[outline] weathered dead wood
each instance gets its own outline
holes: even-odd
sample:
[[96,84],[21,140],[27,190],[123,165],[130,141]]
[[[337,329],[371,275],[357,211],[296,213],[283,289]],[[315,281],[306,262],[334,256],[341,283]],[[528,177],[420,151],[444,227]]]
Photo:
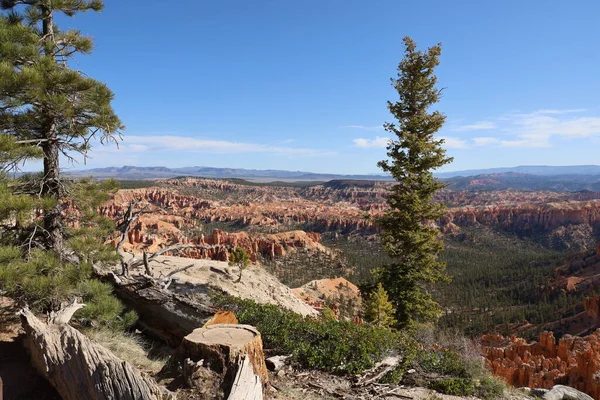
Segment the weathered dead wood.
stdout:
[[170,272],[165,276],[161,276],[159,277],[158,282],[159,286],[164,290],[168,289],[172,282],[173,278],[174,275],[180,272],[182,272],[195,266],[199,266],[195,263],[193,263],[188,265],[174,270]]
[[140,318],[140,322],[146,329],[148,333],[165,341],[176,348],[183,338],[199,326],[203,326],[219,309],[191,301],[180,295],[162,289],[153,278],[143,275],[122,276],[118,277],[114,274],[105,274],[101,277],[111,282],[115,293],[128,307],[136,311]]
[[[247,325],[225,324],[217,324],[197,329],[185,337],[178,351],[185,364],[191,365],[202,359],[204,365],[221,375],[223,380],[222,387],[226,395],[230,400],[243,400],[262,399],[263,389],[268,381],[268,376],[264,358],[261,335],[255,328]],[[195,374],[194,370],[190,369],[188,373]]]
[[229,400],[263,400],[263,385],[259,376],[254,373],[253,367],[250,362],[248,356],[239,356],[236,364],[237,372],[233,381],[228,399]]
[[554,385],[552,389],[545,393],[542,397],[542,399],[547,400],[592,400],[594,399],[590,396],[571,387],[566,386],[562,385]]
[[400,361],[400,357],[387,357],[378,363],[372,368],[364,372],[359,376],[357,381],[354,386],[357,387],[366,386],[377,382],[381,379],[388,373],[394,370],[399,365]]
[[30,354],[34,366],[55,388],[64,400],[97,399],[153,400],[174,399],[174,395],[158,385],[153,379],[115,356],[108,350],[92,341],[78,331],[67,324],[67,318],[82,305],[76,304],[61,313],[57,314],[49,324],[43,323],[28,309],[21,310],[21,322],[26,334],[24,343]]
[[148,255],[146,251],[147,250],[143,250],[143,256],[142,260],[145,270],[146,274],[149,276],[153,276],[152,272],[149,265]]
[[267,368],[271,371],[277,372],[283,368],[286,364],[291,356],[287,356],[279,355],[268,358],[265,360]]

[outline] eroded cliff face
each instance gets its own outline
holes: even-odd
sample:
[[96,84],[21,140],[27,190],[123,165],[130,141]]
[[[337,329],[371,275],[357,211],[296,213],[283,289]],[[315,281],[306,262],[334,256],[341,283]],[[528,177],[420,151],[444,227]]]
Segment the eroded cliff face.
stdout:
[[[157,187],[142,189],[120,190],[101,211],[112,218],[121,215],[131,201],[141,199],[143,204],[150,205],[157,221],[145,221],[150,233],[138,225],[131,242],[144,242],[151,246],[196,239],[190,232],[198,223],[234,225],[248,231],[256,230],[275,233],[301,229],[317,232],[341,232],[349,234],[371,235],[379,233],[374,221],[387,209],[385,199],[392,184],[388,182],[350,183],[342,181],[304,188],[242,185],[224,181],[193,178],[160,181]],[[548,247],[565,250],[584,248],[595,240],[596,232],[600,227],[600,200],[592,200],[598,193],[517,192],[513,191],[483,192],[456,192],[445,190],[437,194],[437,199],[451,205],[446,215],[437,222],[444,234],[459,234],[464,227],[486,226],[524,235],[538,235]],[[163,228],[158,220],[166,220],[167,216],[178,217],[178,221],[166,221],[175,225],[183,234],[169,231],[164,238],[152,237],[153,231]]]
[[[239,232],[230,233],[217,229],[207,232],[194,231],[200,210],[210,208],[210,203],[193,197],[160,190],[135,190],[133,191],[120,191],[113,200],[100,209],[101,213],[115,219],[124,213],[127,207],[132,201],[141,200],[139,207],[147,209],[129,229],[127,240],[124,246],[125,250],[140,252],[144,249],[149,252],[154,252],[165,246],[179,244],[220,245],[224,246],[211,249],[187,249],[180,253],[186,257],[200,259],[211,259],[225,261],[229,260],[229,251],[236,247],[243,247],[250,255],[253,262],[263,258],[271,259],[284,256],[289,252],[300,248],[311,251],[327,253],[332,252],[320,243],[322,238],[319,233],[297,230],[281,232],[272,234]],[[119,239],[115,237],[111,241],[115,246]]]
[[543,332],[540,336],[539,342],[528,342],[524,339],[514,337],[506,338],[500,335],[484,335],[479,341],[479,347],[494,374],[503,378],[510,384],[517,387],[550,388],[556,384],[561,384],[573,387],[590,395],[596,399],[600,399],[600,329],[585,337],[577,337],[566,335],[556,342],[552,332]]
[[[321,232],[338,231],[371,235],[378,232],[373,220],[386,210],[386,197],[393,184],[388,182],[350,182],[340,181],[304,188],[242,185],[224,181],[194,178],[157,181],[160,187],[144,189],[122,190],[116,195],[113,206],[118,210],[110,210],[110,204],[106,210],[107,215],[118,213],[121,205],[136,198],[140,198],[175,215],[210,223],[215,222],[234,223],[244,227],[270,227],[277,231],[303,226],[310,226],[312,230]],[[600,226],[600,194],[595,192],[575,193],[499,191],[491,192],[476,192],[443,190],[436,195],[436,199],[450,205],[447,215],[438,222],[443,233],[457,233],[463,227],[483,225],[524,234],[542,232],[550,235],[550,240],[565,238],[574,241],[585,241],[594,235],[593,229]]]
[[139,199],[155,208],[158,213],[176,215],[190,221],[234,223],[244,227],[271,227],[275,232],[299,226],[310,226],[313,231],[325,232],[335,230],[371,234],[377,231],[372,218],[366,219],[380,214],[375,208],[370,211],[362,209],[358,204],[343,202],[302,200],[296,197],[268,198],[261,197],[252,201],[241,199],[208,200],[198,195],[184,195],[165,188],[151,188],[146,189],[120,190],[111,202],[101,209],[102,214],[112,217],[121,215],[131,201]]
[[596,225],[600,223],[600,199],[590,201],[564,201],[555,203],[537,204],[528,204],[492,205],[477,207],[467,207],[451,208],[447,214],[446,223],[453,223],[460,226],[466,226],[478,224],[498,226],[502,228],[521,232],[542,230],[546,231],[555,229],[561,226],[583,224]]

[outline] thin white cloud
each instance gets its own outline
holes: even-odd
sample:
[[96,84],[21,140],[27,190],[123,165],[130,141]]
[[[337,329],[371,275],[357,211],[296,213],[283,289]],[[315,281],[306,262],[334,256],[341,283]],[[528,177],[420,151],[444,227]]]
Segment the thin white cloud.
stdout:
[[490,145],[499,144],[500,140],[494,137],[476,137],[472,139],[474,146],[486,146]]
[[460,138],[455,137],[441,136],[439,138],[444,140],[443,148],[461,149],[464,149],[469,147],[466,141]]
[[535,114],[544,114],[561,115],[566,114],[579,113],[587,111],[587,109],[579,108],[581,109],[565,109],[561,110],[557,109],[544,109],[536,111]]
[[359,138],[353,139],[354,145],[361,148],[383,148],[387,147],[388,142],[389,143],[390,139],[386,137],[381,137],[377,136],[375,139],[371,139]]
[[473,131],[489,130],[497,128],[496,124],[492,122],[483,121],[481,122],[477,122],[473,124],[463,125],[457,127],[451,130],[462,132]]
[[354,125],[348,125],[344,128],[357,129],[372,131],[376,131],[383,130],[383,126],[372,126]]
[[[600,137],[600,116],[588,116],[572,115],[588,111],[584,109],[542,109],[529,113],[504,115],[494,119],[495,122],[480,122],[455,128],[454,130],[472,131],[486,129],[499,131],[497,136],[477,137],[470,139],[474,146],[496,146],[512,148],[543,148],[552,147],[552,137],[567,139],[578,139]],[[507,134],[513,136],[507,138]]]
[[[323,156],[336,154],[334,152],[310,148],[275,146],[255,143],[243,142],[235,142],[223,140],[202,139],[198,138],[182,136],[160,135],[150,135],[146,136],[136,135],[126,135],[124,141],[120,147],[120,153],[137,153],[159,151],[168,151],[206,153],[228,154],[245,153],[266,153],[278,155],[299,156]],[[97,146],[94,151],[107,151],[111,152],[117,149],[113,146],[105,147]]]

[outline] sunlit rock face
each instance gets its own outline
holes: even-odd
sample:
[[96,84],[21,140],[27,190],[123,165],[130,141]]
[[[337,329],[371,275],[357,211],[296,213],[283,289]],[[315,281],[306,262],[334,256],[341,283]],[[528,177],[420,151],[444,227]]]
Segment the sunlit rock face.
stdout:
[[508,338],[500,335],[484,335],[479,341],[479,347],[482,353],[494,374],[503,378],[510,384],[517,387],[550,388],[556,384],[561,384],[573,387],[590,395],[596,399],[600,398],[600,329],[592,334],[584,337],[578,337],[567,335],[556,341],[552,332],[544,332],[540,334],[539,342],[528,342],[521,338],[512,337]]

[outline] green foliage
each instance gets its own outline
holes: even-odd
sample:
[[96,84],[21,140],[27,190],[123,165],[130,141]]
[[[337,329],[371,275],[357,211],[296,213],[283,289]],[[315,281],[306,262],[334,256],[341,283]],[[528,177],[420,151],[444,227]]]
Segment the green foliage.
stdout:
[[422,349],[412,360],[412,367],[416,372],[414,378],[416,383],[446,394],[465,396],[474,395],[483,399],[490,399],[502,398],[506,385],[500,380],[492,376],[485,366],[479,352],[474,348],[473,343],[455,331],[445,331],[430,325],[422,325],[415,328],[414,332]]
[[229,264],[231,266],[237,266],[239,269],[239,273],[238,282],[240,282],[242,278],[242,274],[243,270],[247,268],[250,264],[250,257],[246,250],[241,247],[236,247],[230,255]]
[[67,229],[68,247],[79,257],[81,263],[91,266],[94,262],[116,262],[119,258],[113,248],[104,244],[107,237],[115,230],[114,223],[110,218],[100,215],[97,210],[99,206],[108,201],[110,194],[118,191],[118,183],[114,180],[107,180],[99,182],[88,179],[83,179],[72,183],[70,187],[69,199],[75,209],[66,219],[69,224],[79,226],[75,229]]
[[445,378],[443,379],[435,380],[430,382],[428,386],[429,388],[445,394],[451,395],[462,396],[470,396],[474,394],[474,385],[472,380],[463,378]]
[[[91,40],[75,30],[61,31],[54,21],[58,13],[70,17],[89,10],[100,11],[104,4],[99,0],[34,0],[25,2],[10,0],[3,0],[0,7],[7,11],[0,15],[0,133],[0,159],[3,169],[15,169],[21,161],[33,158],[43,158],[43,171],[38,189],[34,193],[39,197],[54,198],[59,204],[65,197],[65,186],[60,173],[60,154],[70,158],[79,153],[86,157],[92,138],[99,136],[101,141],[116,141],[115,135],[124,127],[112,108],[113,94],[106,85],[69,66],[76,54],[89,54],[93,46]],[[58,205],[54,209],[44,209],[43,227],[46,234],[43,238],[47,248],[58,250],[64,246],[64,232],[61,211]]]
[[[116,260],[114,250],[104,245],[107,237],[114,229],[112,221],[98,214],[97,209],[117,188],[115,181],[94,182],[88,179],[75,182],[61,180],[58,154],[70,157],[75,153],[87,154],[92,138],[101,134],[101,141],[111,139],[123,127],[110,105],[113,95],[103,83],[94,80],[78,70],[68,68],[73,56],[78,53],[90,53],[93,42],[76,31],[61,31],[53,19],[58,12],[72,18],[77,12],[102,10],[101,0],[0,0],[0,7],[6,11],[0,15],[0,220],[3,224],[0,235],[0,291],[39,312],[55,311],[66,302],[80,296],[87,306],[75,315],[75,319],[86,325],[99,325],[122,329],[135,322],[136,314],[124,313],[123,305],[112,296],[111,287],[91,278],[94,263]],[[25,160],[43,158],[44,172],[10,180],[3,172],[16,169]],[[62,205],[72,206],[64,224]]]
[[377,221],[382,229],[381,238],[387,252],[395,260],[379,270],[379,280],[385,287],[396,310],[396,316],[399,324],[403,327],[414,322],[435,320],[440,314],[439,306],[425,289],[425,285],[447,280],[444,270],[445,264],[439,261],[437,256],[443,247],[438,230],[430,224],[443,216],[444,206],[433,201],[433,195],[445,185],[433,177],[433,170],[451,162],[452,158],[447,158],[442,147],[443,140],[435,138],[434,134],[441,128],[446,117],[438,111],[429,112],[429,108],[440,100],[441,91],[436,87],[437,79],[433,71],[439,63],[441,45],[433,46],[426,53],[416,50],[416,44],[410,37],[404,38],[405,54],[398,67],[398,78],[391,81],[400,96],[396,103],[388,102],[388,108],[398,123],[386,123],[383,128],[397,137],[388,143],[387,152],[389,159],[377,163],[381,168],[392,175],[397,182],[393,187],[387,201],[390,209]]
[[487,400],[493,400],[500,399],[504,398],[504,394],[507,388],[507,384],[499,378],[494,376],[488,375],[490,376],[485,376],[475,382],[474,388],[475,396]]
[[20,248],[9,246],[0,246],[0,293],[15,299],[23,304],[28,304],[34,311],[41,312],[58,309],[63,302],[68,301],[75,297],[80,297],[87,306],[75,313],[75,320],[85,325],[92,325],[123,329],[135,324],[137,317],[133,314],[124,312],[124,307],[112,294],[111,286],[91,278],[91,269],[85,269],[80,265],[63,262],[53,252],[34,249],[27,259],[23,258]]
[[439,323],[441,327],[453,327],[461,329],[468,336],[475,336],[501,325],[506,324],[529,322],[535,324],[556,320],[561,315],[566,317],[583,311],[583,297],[593,295],[593,287],[587,292],[550,292],[546,290],[555,274],[556,267],[564,263],[566,255],[544,247],[527,238],[520,238],[511,234],[498,232],[482,227],[462,228],[460,235],[446,238],[446,250],[442,254],[442,259],[448,263],[448,270],[453,276],[453,282],[440,288],[435,297],[451,311],[440,318]]
[[423,371],[427,373],[434,373],[462,378],[467,378],[471,376],[473,371],[472,365],[457,352],[452,350],[447,351],[421,351],[417,357],[416,362]]
[[365,304],[365,316],[368,321],[379,327],[389,327],[395,325],[396,321],[394,318],[395,310],[388,298],[387,293],[380,282],[377,287],[369,296]]
[[269,349],[278,354],[291,354],[294,360],[304,367],[351,374],[358,373],[371,367],[389,352],[398,352],[405,355],[412,354],[410,350],[413,342],[406,336],[400,332],[377,327],[359,326],[353,323],[331,319],[316,319],[300,315],[273,305],[261,305],[252,301],[214,294],[213,300],[217,306],[233,311],[241,323],[254,325],[261,333],[265,349]]
[[76,288],[76,292],[82,299],[86,306],[77,313],[77,317],[83,324],[88,325],[95,323],[101,326],[109,326],[113,324],[118,324],[120,315],[124,312],[124,308],[120,301],[112,295],[112,287],[105,283],[95,280],[90,280],[81,281]]

